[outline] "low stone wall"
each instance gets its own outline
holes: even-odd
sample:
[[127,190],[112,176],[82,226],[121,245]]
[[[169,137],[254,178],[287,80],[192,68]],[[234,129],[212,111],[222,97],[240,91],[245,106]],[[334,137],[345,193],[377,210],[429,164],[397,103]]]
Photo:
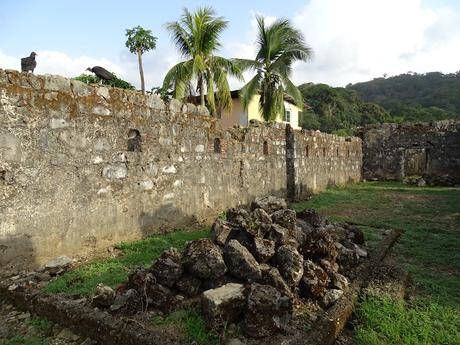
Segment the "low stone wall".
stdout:
[[361,134],[363,141],[363,177],[367,179],[386,179],[400,180],[407,176],[419,175],[425,177],[428,181],[453,183],[460,184],[460,121],[449,120],[430,123],[400,124],[390,124],[376,125],[365,127]]
[[[149,234],[208,221],[227,208],[252,201],[255,197],[270,194],[286,196],[287,186],[294,186],[292,197],[320,191],[330,184],[339,184],[360,179],[361,143],[357,137],[346,141],[336,136],[314,132],[292,132],[280,124],[269,126],[255,124],[248,128],[221,131],[205,109],[174,100],[167,104],[157,97],[143,95],[137,92],[90,85],[56,76],[42,76],[0,70],[0,267],[37,265],[55,256],[83,254],[118,242],[137,239]],[[305,155],[307,144],[309,154]]]

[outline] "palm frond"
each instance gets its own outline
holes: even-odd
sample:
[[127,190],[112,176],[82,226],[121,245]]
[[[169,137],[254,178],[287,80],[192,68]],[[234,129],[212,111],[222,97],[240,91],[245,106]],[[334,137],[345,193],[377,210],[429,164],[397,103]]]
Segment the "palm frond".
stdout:
[[285,87],[285,91],[286,93],[287,94],[293,98],[296,105],[298,107],[303,110],[303,99],[302,95],[300,91],[292,82],[289,78],[283,78],[283,82]]
[[258,71],[255,76],[240,90],[239,96],[241,100],[244,109],[247,110],[248,107],[250,102],[254,96],[260,92],[260,90],[262,79],[262,74]]

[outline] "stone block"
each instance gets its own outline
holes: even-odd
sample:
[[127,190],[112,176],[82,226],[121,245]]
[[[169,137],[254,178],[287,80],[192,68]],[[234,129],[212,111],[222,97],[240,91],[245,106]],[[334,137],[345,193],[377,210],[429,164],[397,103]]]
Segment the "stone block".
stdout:
[[209,290],[203,292],[201,301],[203,313],[206,319],[213,325],[220,323],[224,321],[231,322],[238,321],[239,318],[244,309],[246,303],[245,288],[242,284],[233,283],[229,283],[218,288]]
[[65,119],[59,118],[53,118],[51,119],[50,120],[49,125],[51,129],[59,129],[69,127],[70,125]]
[[109,179],[120,179],[124,178],[128,176],[128,170],[125,164],[118,164],[116,165],[111,165],[104,167],[103,172],[102,171],[103,176]]
[[63,92],[69,93],[71,92],[71,88],[70,79],[61,76],[55,75],[45,75],[44,80],[44,90]]
[[93,87],[87,84],[77,80],[71,80],[71,85],[74,95],[80,97],[84,97],[88,96],[92,94],[94,89]]
[[146,105],[150,108],[157,110],[163,110],[166,108],[165,104],[161,98],[157,95],[151,95],[147,97],[147,103]]

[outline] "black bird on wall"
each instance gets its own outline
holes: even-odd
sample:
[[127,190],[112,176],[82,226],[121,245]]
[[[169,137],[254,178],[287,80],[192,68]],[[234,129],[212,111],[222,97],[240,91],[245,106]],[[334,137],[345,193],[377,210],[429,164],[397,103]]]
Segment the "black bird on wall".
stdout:
[[113,74],[108,71],[102,67],[98,66],[93,66],[95,67],[88,67],[87,70],[93,73],[98,77],[103,80],[111,80],[114,78]]
[[26,72],[31,71],[33,74],[33,72],[37,65],[35,58],[38,55],[34,52],[32,52],[29,57],[27,57],[21,58],[21,70],[22,72]]

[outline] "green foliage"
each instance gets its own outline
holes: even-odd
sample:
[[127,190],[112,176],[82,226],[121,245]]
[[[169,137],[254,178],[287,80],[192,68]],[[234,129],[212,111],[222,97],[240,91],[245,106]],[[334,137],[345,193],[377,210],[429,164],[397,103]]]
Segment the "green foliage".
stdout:
[[[229,24],[221,17],[217,17],[215,11],[209,7],[203,7],[192,13],[185,9],[179,21],[167,23],[167,29],[170,33],[173,41],[180,54],[188,60],[176,64],[168,71],[163,82],[163,89],[173,89],[174,98],[182,99],[193,90],[198,90],[200,95],[200,103],[204,105],[204,97],[207,93],[207,104],[212,114],[216,113],[216,104],[223,109],[229,109],[233,106],[227,76],[233,76],[241,80],[243,79],[241,70],[233,60],[226,59],[215,54],[221,46],[219,39],[222,32]],[[192,82],[196,82],[196,87],[192,87]]]
[[156,316],[152,317],[152,323],[156,326],[171,326],[184,332],[188,341],[198,345],[216,345],[220,344],[218,336],[214,332],[206,330],[206,323],[200,315],[194,311],[188,310],[177,310],[164,317]]
[[355,90],[361,98],[368,102],[373,102],[379,104],[389,111],[392,117],[405,121],[413,122],[418,121],[431,121],[447,119],[460,119],[460,114],[460,72],[448,74],[444,74],[437,72],[432,72],[424,74],[408,73],[388,78],[377,78],[371,81],[346,86],[348,90]]
[[399,229],[404,231],[394,250],[398,260],[410,273],[417,292],[414,303],[406,305],[386,299],[382,296],[366,299],[361,303],[360,318],[357,327],[357,344],[415,344],[459,344],[460,300],[459,288],[460,276],[460,246],[458,206],[460,202],[460,188],[413,187],[394,182],[380,183],[357,183],[341,188],[332,188],[308,201],[294,204],[295,209],[314,208],[338,221],[348,221],[360,224],[368,239],[376,227]]
[[117,77],[116,76],[115,74],[111,72],[113,74],[114,78],[111,80],[105,80],[98,77],[94,75],[85,74],[81,74],[80,76],[73,78],[74,79],[83,82],[87,84],[97,84],[102,82],[102,84],[107,85],[114,87],[130,90],[135,90],[135,87],[128,82],[121,79]]
[[173,92],[170,88],[158,87],[154,87],[151,89],[151,93],[160,97],[163,101],[168,102],[173,98]]
[[299,108],[303,108],[303,101],[302,96],[298,88],[294,85],[290,79],[292,71],[292,64],[297,61],[306,61],[310,59],[312,55],[312,50],[305,42],[304,38],[301,32],[293,27],[288,20],[280,19],[270,25],[266,25],[264,17],[257,16],[257,21],[258,25],[257,54],[254,60],[247,60],[239,59],[238,62],[242,68],[255,71],[256,75],[241,89],[240,94],[243,106],[246,110],[254,95],[260,94],[260,107],[265,121],[274,121],[279,114],[284,114],[284,98],[286,94],[292,97]]
[[114,288],[118,285],[126,281],[130,271],[139,266],[149,266],[153,260],[160,256],[163,251],[172,247],[182,249],[187,241],[206,237],[210,234],[208,229],[190,232],[184,231],[178,231],[162,235],[152,236],[142,240],[129,243],[123,243],[118,246],[123,252],[123,256],[116,258],[111,258],[87,264],[65,274],[50,282],[46,288],[46,292],[57,293],[90,295],[94,290],[98,283],[102,283]]
[[38,317],[35,317],[30,319],[26,320],[25,324],[32,326],[35,330],[43,335],[47,336],[51,334],[53,327],[53,322],[50,321],[46,319]]
[[338,88],[331,87],[325,84],[315,84],[309,83],[300,85],[299,89],[308,108],[302,113],[301,120],[301,127],[305,129],[318,129],[322,131],[349,135],[353,135],[353,129],[359,126],[376,123],[389,122],[393,120],[387,111],[377,104],[363,102],[353,90],[337,87]]
[[428,344],[451,345],[460,344],[460,314],[457,309],[451,307],[447,307],[421,300],[413,301],[407,305],[402,301],[396,301],[386,296],[366,296],[360,304],[357,312],[358,320],[358,326],[356,330],[355,341],[355,345],[377,345],[396,344],[405,345]]
[[127,36],[126,47],[129,49],[131,53],[137,53],[142,54],[148,51],[152,50],[156,48],[156,44],[157,38],[153,36],[151,30],[147,30],[139,26],[137,26],[131,29],[126,29],[126,38]]
[[0,345],[47,345],[49,344],[45,341],[34,337],[30,337],[20,336],[19,335],[7,340],[0,340]]

